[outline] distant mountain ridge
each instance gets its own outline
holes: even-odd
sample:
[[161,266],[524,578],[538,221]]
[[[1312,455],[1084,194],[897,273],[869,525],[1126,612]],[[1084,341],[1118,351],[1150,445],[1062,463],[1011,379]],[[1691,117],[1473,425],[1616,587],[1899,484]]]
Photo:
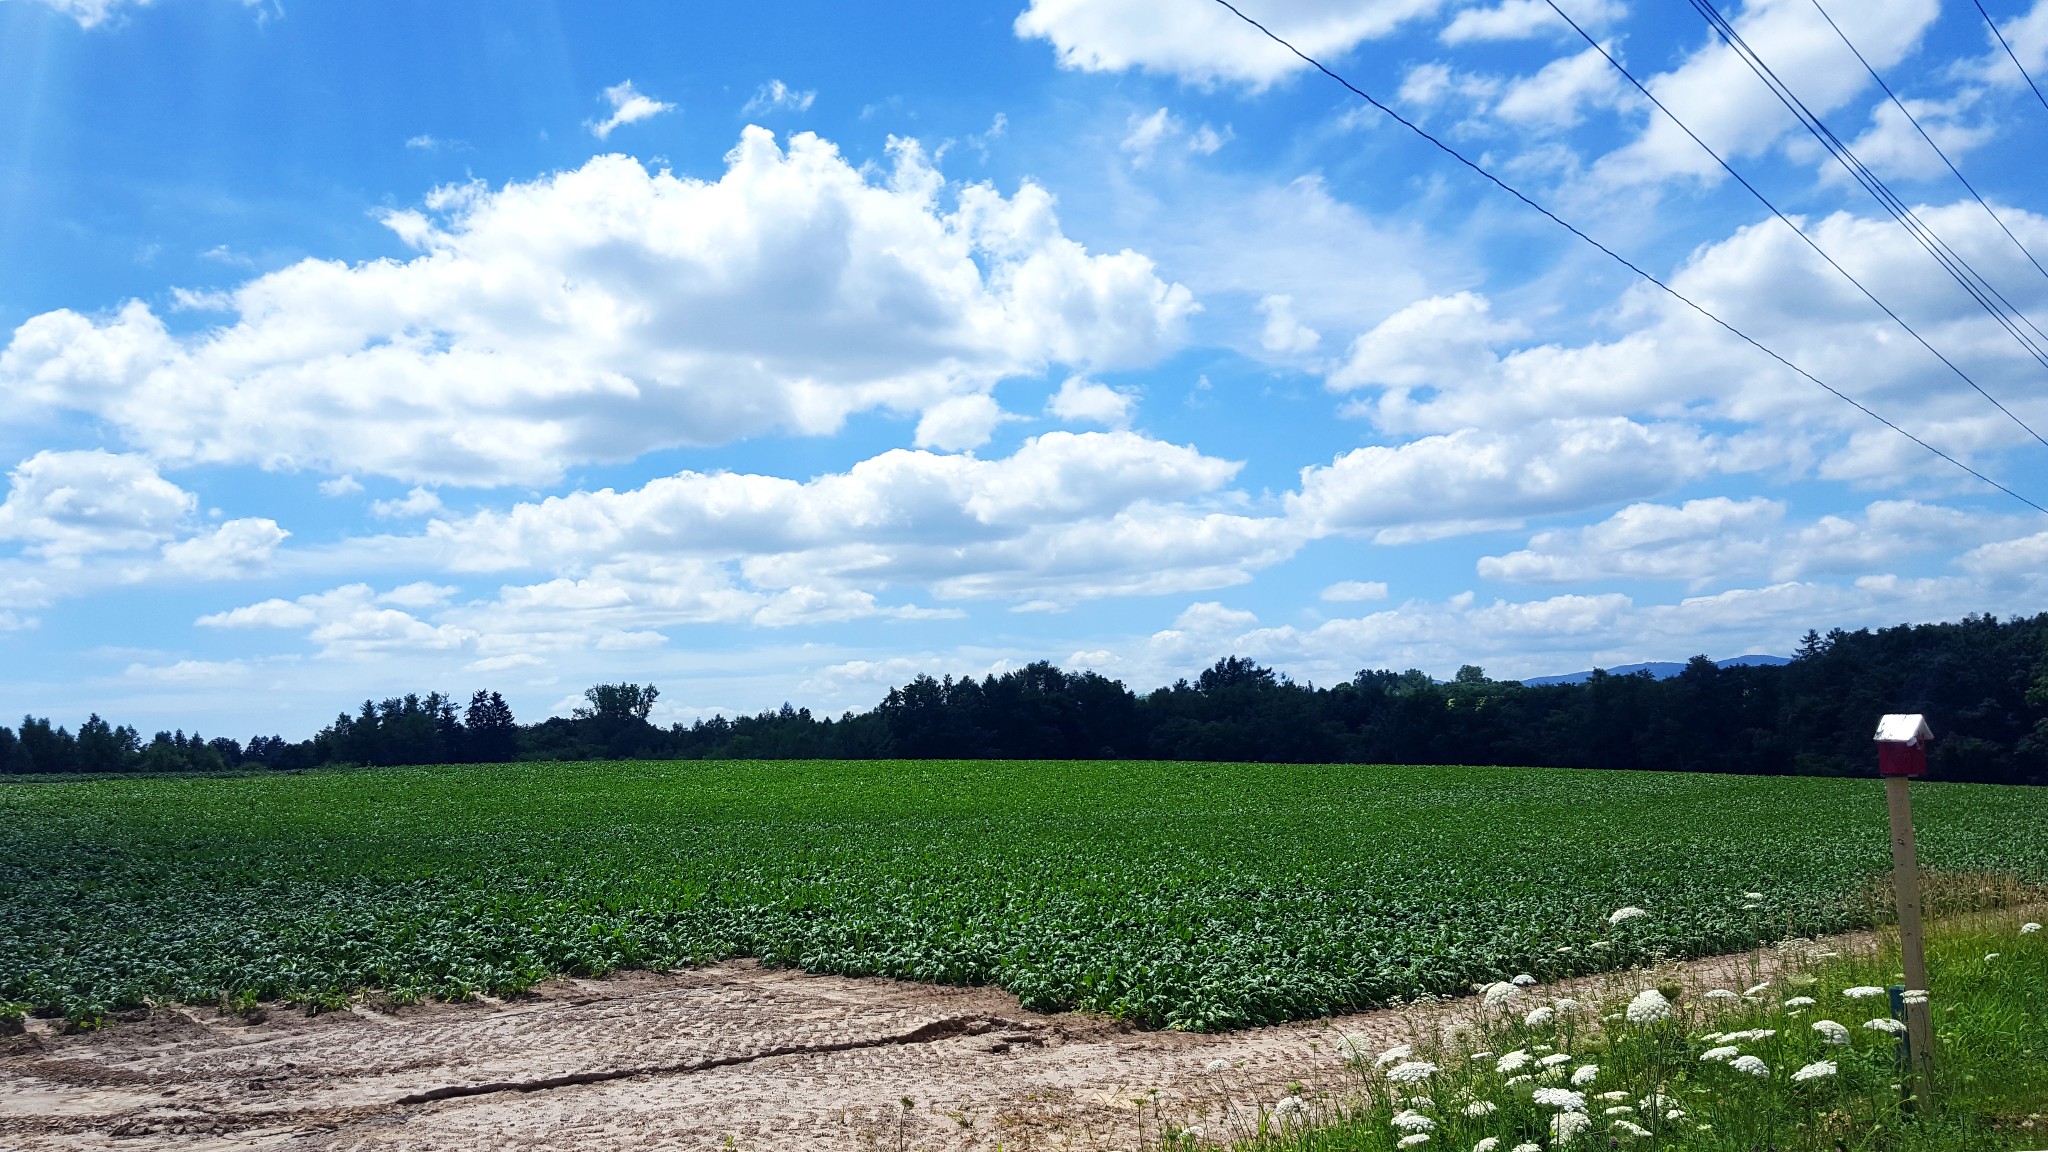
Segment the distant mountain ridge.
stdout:
[[[1640,672],[1647,672],[1657,679],[1662,680],[1678,675],[1686,667],[1683,662],[1656,661],[1613,666],[1602,670],[1611,675],[1630,675]],[[1777,666],[1791,663],[1788,657],[1763,654],[1749,654],[1716,661],[1717,666],[1723,668],[1738,666]],[[1528,678],[1521,681],[1525,686],[1545,686],[1582,683],[1592,678],[1593,670],[1567,674]]]

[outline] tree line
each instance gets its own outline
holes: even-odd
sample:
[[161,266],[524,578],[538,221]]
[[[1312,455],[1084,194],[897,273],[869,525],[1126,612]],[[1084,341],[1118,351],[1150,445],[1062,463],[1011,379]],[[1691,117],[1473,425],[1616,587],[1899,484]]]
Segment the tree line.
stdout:
[[1302,684],[1245,658],[1228,656],[1190,679],[1143,694],[1093,672],[1069,672],[1045,662],[982,678],[918,676],[865,712],[823,718],[791,705],[753,715],[659,725],[650,720],[660,690],[632,683],[595,685],[572,715],[520,725],[499,693],[476,691],[465,708],[438,692],[364,702],[301,742],[263,735],[247,742],[161,731],[148,741],[93,714],[75,733],[30,716],[15,730],[0,726],[0,773],[293,770],[323,766],[606,759],[882,758],[1153,759],[1518,765],[1856,776],[1873,772],[1872,730],[1880,713],[1925,712],[1937,735],[1929,754],[1932,779],[2048,784],[2048,612],[2032,617],[1969,616],[1961,622],[1807,634],[1789,664],[1720,667],[1701,655],[1672,678],[1596,673],[1583,683],[1534,686],[1491,678],[1474,665],[1441,682],[1419,671],[1365,670],[1334,686]]

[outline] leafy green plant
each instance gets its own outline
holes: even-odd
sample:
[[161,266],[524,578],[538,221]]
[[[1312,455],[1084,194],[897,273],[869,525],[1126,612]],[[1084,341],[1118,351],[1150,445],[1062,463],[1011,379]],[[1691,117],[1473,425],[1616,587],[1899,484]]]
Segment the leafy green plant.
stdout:
[[[1151,1025],[1206,1030],[1315,1016],[1466,989],[1520,971],[1548,980],[1870,925],[1869,889],[1889,866],[1884,802],[1877,781],[1525,769],[1092,761],[640,762],[427,767],[232,778],[152,778],[0,783],[0,996],[81,1020],[152,1000],[212,1003],[222,992],[284,1002],[390,988],[394,999],[512,994],[550,976],[697,965],[739,955],[820,972],[1003,986],[1035,1009],[1083,1008]],[[1931,869],[2048,881],[2048,790],[1937,784],[1916,793],[1922,856]],[[1652,914],[1609,923],[1623,904]]]

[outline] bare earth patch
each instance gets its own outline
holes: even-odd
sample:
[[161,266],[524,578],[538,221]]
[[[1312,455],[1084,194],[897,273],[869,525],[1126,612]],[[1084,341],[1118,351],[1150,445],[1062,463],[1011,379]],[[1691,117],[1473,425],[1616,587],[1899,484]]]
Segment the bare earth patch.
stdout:
[[[1358,1033],[1390,1046],[1471,1015],[1476,1003],[1462,1000],[1219,1035],[1142,1031],[1095,1017],[1027,1012],[1002,991],[823,976],[733,962],[693,971],[550,982],[529,999],[374,1010],[365,1006],[315,1017],[278,1009],[255,1025],[210,1009],[170,1008],[96,1034],[64,1036],[35,1020],[27,1037],[0,1038],[0,1145],[12,1149],[223,1149],[414,1150],[811,1149],[1132,1148],[1155,1141],[1162,1126],[1200,1124],[1211,1140],[1244,1132],[1290,1083],[1338,1094],[1352,1076],[1337,1052],[1341,1036]],[[1632,990],[1666,981],[1739,987],[1772,966],[1771,954],[1748,954],[1531,990],[1532,997]]]

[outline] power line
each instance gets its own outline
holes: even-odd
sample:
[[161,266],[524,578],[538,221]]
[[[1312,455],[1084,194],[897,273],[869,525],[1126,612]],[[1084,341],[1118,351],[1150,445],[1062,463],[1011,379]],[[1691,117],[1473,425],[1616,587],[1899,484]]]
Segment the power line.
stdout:
[[1980,0],[1972,0],[2003,49],[2046,109],[2048,106],[2048,95],[2044,95],[2042,90],[2025,68]]
[[1965,473],[2037,511],[2048,514],[2048,507],[2028,498],[1924,440],[1793,363],[1513,187],[1488,170],[1305,53],[1236,7],[1230,0],[1214,0],[1244,22],[1465,167],[1599,251],[1708,320],[1843,402]]
[[2021,328],[2015,317],[2032,327],[2032,323],[1925,224],[1914,211],[1853,153],[1771,68],[1709,0],[1689,0],[1697,12],[1803,126],[1956,281],[1959,285],[2044,368],[2048,370],[2048,350],[2035,343]]
[[1836,260],[1694,131],[1553,0],[1545,0],[1549,7],[1575,31],[1639,92],[1715,161],[1778,220],[1960,379],[2041,444],[2048,447],[2048,440],[1981,386],[1958,365],[1937,349],[1910,324]]
[[2048,280],[2048,272],[1997,214],[1916,118],[1878,72],[1865,58],[1818,0],[1812,0],[1813,5],[1900,112],[2020,252]]

